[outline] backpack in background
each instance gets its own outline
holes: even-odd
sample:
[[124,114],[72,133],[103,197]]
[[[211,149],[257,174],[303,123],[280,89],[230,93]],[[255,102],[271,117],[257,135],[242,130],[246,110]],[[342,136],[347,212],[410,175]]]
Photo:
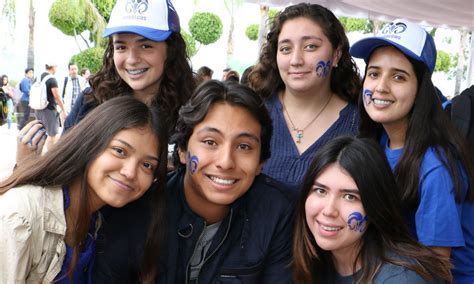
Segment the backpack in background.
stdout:
[[463,136],[467,139],[471,149],[474,153],[474,84],[472,86],[466,89],[460,94],[454,97],[451,101],[451,106],[450,115],[452,123],[458,128]]
[[48,105],[49,103],[47,97],[47,90],[46,81],[53,77],[51,76],[53,75],[47,75],[41,81],[37,81],[31,86],[30,91],[29,106],[33,109],[37,110],[41,110],[45,109]]

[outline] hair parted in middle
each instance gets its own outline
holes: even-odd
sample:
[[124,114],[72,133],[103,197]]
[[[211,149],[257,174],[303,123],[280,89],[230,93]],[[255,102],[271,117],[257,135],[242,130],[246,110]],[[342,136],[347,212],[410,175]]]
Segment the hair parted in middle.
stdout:
[[362,88],[359,71],[355,62],[352,58],[349,52],[349,42],[343,27],[339,20],[329,9],[317,4],[300,3],[288,7],[278,13],[273,19],[273,23],[267,36],[267,41],[263,46],[260,55],[258,63],[249,75],[249,80],[250,86],[265,98],[270,96],[276,92],[284,89],[285,85],[280,75],[276,60],[278,49],[278,38],[283,26],[286,21],[302,17],[309,19],[319,25],[331,43],[333,49],[339,49],[341,53],[337,68],[332,68],[330,86],[332,91],[344,100],[352,103],[356,103],[357,98],[361,92]]
[[[413,270],[428,280],[432,279],[432,275],[436,275],[448,281],[451,279],[449,261],[437,255],[430,249],[421,245],[411,237],[403,219],[401,203],[396,182],[384,153],[379,145],[370,138],[340,137],[329,142],[318,151],[306,174],[297,208],[295,227],[294,242],[294,277],[295,283],[333,283],[336,272],[331,252],[319,248],[307,224],[305,209],[306,200],[312,189],[314,182],[329,165],[338,164],[354,181],[358,188],[362,204],[367,216],[367,229],[362,237],[361,249],[357,257],[362,262],[362,272],[356,282],[361,283],[370,283],[380,267],[383,263],[390,263]],[[390,258],[392,252],[402,258]],[[357,259],[352,269],[356,272]]]
[[262,162],[270,157],[270,141],[272,133],[272,122],[267,110],[261,98],[250,88],[241,84],[232,82],[223,82],[215,80],[209,80],[200,85],[187,103],[179,110],[179,117],[174,134],[169,141],[175,144],[175,149],[173,155],[174,164],[176,168],[184,169],[184,165],[180,164],[178,149],[187,150],[188,142],[193,132],[195,126],[204,120],[211,106],[217,103],[225,103],[234,106],[244,108],[258,121],[262,128],[261,135],[261,152],[260,161]]

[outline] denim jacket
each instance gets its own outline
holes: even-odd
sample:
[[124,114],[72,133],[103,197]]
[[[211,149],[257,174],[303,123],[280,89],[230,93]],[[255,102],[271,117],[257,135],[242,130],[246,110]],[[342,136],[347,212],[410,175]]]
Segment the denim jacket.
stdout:
[[[232,204],[228,214],[222,221],[206,255],[197,283],[292,283],[291,269],[293,220],[295,209],[296,193],[283,187],[271,178],[262,174],[257,176],[249,191]],[[149,203],[142,200],[135,204],[109,212],[104,223],[104,242],[102,242],[102,250],[97,252],[94,272],[94,283],[138,283],[138,273],[141,254],[146,233],[146,223]],[[164,246],[165,250],[159,257],[157,283],[189,283],[188,274],[190,260],[196,248],[198,240],[206,225],[205,220],[193,212],[189,207],[184,196],[183,173],[174,173],[168,177],[166,200],[167,204],[167,241]],[[134,256],[130,255],[139,252]]]
[[53,189],[30,185],[13,188],[0,196],[0,283],[51,283],[60,271],[66,251],[64,239],[66,231],[66,224],[63,201],[63,193],[60,187]]

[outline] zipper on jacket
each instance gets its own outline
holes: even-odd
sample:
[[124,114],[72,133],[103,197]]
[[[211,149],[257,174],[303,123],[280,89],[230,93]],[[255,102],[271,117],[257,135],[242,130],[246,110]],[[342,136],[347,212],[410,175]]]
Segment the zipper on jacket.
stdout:
[[[230,213],[229,220],[226,232],[220,243],[219,243],[215,249],[208,257],[204,259],[199,272],[198,276],[196,280],[196,284],[200,283],[199,282],[199,278],[201,274],[201,271],[207,261],[208,260],[217,252],[222,245],[223,243],[226,239],[228,235],[231,225],[233,214],[233,210],[231,207]],[[188,274],[189,267],[191,260],[196,252],[196,246],[190,259],[186,268],[186,282],[184,283],[188,283],[188,278],[189,272]],[[204,229],[203,229],[199,238],[198,241],[201,239],[204,232]],[[206,222],[203,223],[206,225]]]

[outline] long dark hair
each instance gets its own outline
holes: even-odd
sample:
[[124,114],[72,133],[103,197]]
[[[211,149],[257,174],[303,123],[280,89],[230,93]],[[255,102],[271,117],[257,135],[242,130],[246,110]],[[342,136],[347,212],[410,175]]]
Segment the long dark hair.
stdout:
[[80,242],[85,239],[88,232],[92,213],[89,208],[89,191],[87,183],[88,171],[91,164],[107,147],[114,136],[121,130],[135,128],[147,128],[152,130],[158,140],[159,165],[153,175],[158,180],[156,193],[160,194],[164,188],[166,179],[167,151],[167,128],[161,120],[161,116],[157,110],[149,107],[131,96],[125,96],[111,99],[97,107],[78,124],[62,137],[47,154],[34,159],[26,159],[21,162],[11,176],[4,181],[0,183],[0,195],[14,187],[29,184],[41,186],[58,188],[62,185],[68,185],[79,178],[81,179],[81,190],[79,202],[79,212],[73,240],[73,256],[68,274],[72,275],[80,249]]
[[347,102],[356,103],[357,98],[361,90],[361,83],[358,69],[349,52],[349,42],[342,25],[332,12],[326,8],[317,4],[301,3],[288,7],[275,16],[270,31],[267,36],[267,41],[263,46],[260,55],[258,63],[249,75],[249,80],[250,86],[256,90],[260,95],[266,98],[278,91],[283,90],[285,86],[279,72],[276,60],[277,56],[278,40],[281,30],[285,22],[289,20],[302,17],[307,18],[319,25],[331,43],[333,49],[340,48],[341,56],[337,68],[332,68],[330,86],[332,91]]
[[[439,159],[447,168],[453,181],[456,202],[462,202],[463,177],[461,168],[458,164],[458,160],[467,174],[468,184],[467,193],[465,200],[469,202],[474,202],[474,176],[473,155],[470,151],[465,140],[449,120],[447,114],[443,111],[429,72],[425,64],[404,55],[411,63],[415,71],[418,83],[417,91],[414,104],[409,114],[408,126],[405,137],[406,137],[403,154],[398,162],[394,172],[402,194],[402,201],[411,209],[416,208],[419,202],[418,191],[420,179],[420,168],[425,153],[430,147],[434,148]],[[361,120],[359,131],[361,136],[372,138],[379,142],[383,132],[382,124],[373,121],[366,111],[361,96],[359,102],[359,108]]]
[[[180,33],[174,31],[166,41],[167,47],[167,57],[164,65],[164,69],[159,89],[152,102],[164,115],[167,124],[171,125],[171,129],[175,124],[180,106],[186,102],[192,93],[195,87],[192,70],[189,59],[186,52],[186,45]],[[114,51],[112,37],[110,38],[104,54],[102,68],[94,75],[90,78],[91,91],[86,94],[86,102],[93,104],[99,104],[111,98],[134,93],[131,88],[119,75],[116,70],[114,63]]]
[[294,277],[295,283],[334,283],[334,276],[336,272],[333,259],[330,251],[325,251],[319,248],[306,222],[305,203],[315,180],[329,165],[337,164],[347,172],[355,182],[360,193],[362,204],[367,215],[368,228],[362,236],[361,247],[353,266],[354,274],[356,270],[357,259],[362,262],[362,272],[356,283],[371,283],[383,263],[389,263],[407,268],[414,271],[427,280],[432,280],[433,274],[447,281],[451,281],[450,266],[448,259],[442,258],[428,248],[423,246],[414,240],[410,235],[401,214],[402,210],[397,186],[390,167],[380,146],[371,139],[348,137],[339,137],[326,144],[317,153],[305,177],[301,194],[297,209],[294,239]]

